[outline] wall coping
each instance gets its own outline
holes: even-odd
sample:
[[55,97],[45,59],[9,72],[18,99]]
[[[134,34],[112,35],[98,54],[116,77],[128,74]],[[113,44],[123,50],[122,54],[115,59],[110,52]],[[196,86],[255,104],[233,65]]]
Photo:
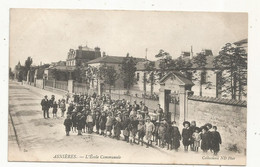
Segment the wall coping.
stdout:
[[188,99],[189,100],[199,101],[213,103],[221,104],[230,105],[236,106],[247,107],[247,101],[243,100],[226,99],[222,98],[207,97],[205,96],[198,96],[192,95],[194,96],[189,96]]

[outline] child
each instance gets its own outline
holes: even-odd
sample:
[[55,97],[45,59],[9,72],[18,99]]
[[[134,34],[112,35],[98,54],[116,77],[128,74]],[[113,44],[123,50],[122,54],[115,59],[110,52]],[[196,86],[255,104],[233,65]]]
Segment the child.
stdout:
[[167,145],[167,150],[171,150],[172,148],[172,137],[173,133],[172,135],[173,130],[172,123],[169,123],[166,128],[165,141]]
[[214,153],[214,155],[217,155],[220,150],[220,148],[219,144],[223,143],[222,142],[221,137],[218,131],[217,132],[217,127],[215,126],[213,126],[213,130],[215,131],[211,132],[212,136],[212,144],[211,142],[212,149]]
[[145,134],[145,130],[144,121],[143,120],[139,120],[138,129],[138,146],[141,140],[141,146],[143,146],[143,138]]
[[129,140],[129,132],[130,134],[129,129],[130,119],[128,113],[125,113],[123,124],[123,128],[124,142],[125,140],[128,144]]
[[172,144],[173,150],[174,148],[177,153],[178,149],[180,146],[181,135],[179,130],[177,126],[175,121],[173,121],[172,124],[172,133],[171,131],[172,137],[171,135],[172,139]]
[[163,117],[162,121],[159,126],[158,131],[159,146],[160,147],[164,148],[165,144],[165,138],[167,126],[166,124],[168,123],[166,121]]
[[60,103],[61,115],[61,117],[64,117],[64,114],[66,110],[66,105],[64,100],[63,99]]
[[72,125],[72,122],[69,115],[68,115],[66,119],[65,118],[64,123],[66,134],[66,136],[69,136],[70,129]]
[[56,101],[54,101],[53,106],[53,118],[56,117],[57,119],[57,113],[58,105]]
[[106,113],[103,111],[101,114],[100,118],[99,119],[99,126],[101,131],[100,135],[104,135],[104,133],[106,126],[106,121],[107,117],[106,119]]
[[193,141],[193,147],[194,151],[198,152],[198,147],[199,149],[200,145],[201,136],[199,132],[200,132],[200,129],[197,127],[196,126],[195,131],[192,135]]
[[72,118],[72,127],[73,125],[72,129],[73,133],[76,132],[77,124],[77,113],[75,109],[74,109],[71,116]]
[[115,120],[116,120],[114,126],[114,135],[115,139],[119,140],[120,138],[121,131],[122,125],[121,124],[121,120],[118,116]]
[[153,123],[152,123],[150,118],[148,116],[147,121],[145,124],[145,133],[147,141],[147,147],[145,148],[149,148],[149,146],[152,146],[152,135],[155,130],[155,127]]
[[135,137],[137,132],[138,120],[136,120],[136,117],[132,116],[130,116],[130,122],[129,126],[130,134],[130,144],[136,143],[135,142]]
[[206,126],[202,126],[204,127],[201,127],[202,131],[201,136],[201,149],[204,150],[202,151],[206,153],[210,148],[210,137],[209,137],[210,135],[208,131],[208,128]]
[[96,109],[94,119],[94,123],[96,130],[96,134],[99,134],[99,128],[100,130],[99,122],[100,116],[100,112],[101,111],[97,110]]
[[[190,129],[191,133],[191,135],[194,135],[193,134],[195,131],[196,125],[196,121],[191,121]],[[196,151],[194,147],[194,141],[193,137],[191,136],[190,147],[191,151]]]
[[76,117],[77,121],[77,125],[78,135],[82,135],[82,131],[84,124],[85,118],[84,120],[84,115],[79,112],[78,112]]
[[112,129],[113,121],[112,113],[110,112],[109,111],[106,123],[106,131],[105,136],[107,136],[107,132],[109,132],[108,136],[111,137],[112,133],[111,134]]
[[190,126],[190,122],[186,121],[184,121],[183,124],[184,127],[182,131],[182,134],[184,149],[186,153],[188,150],[189,144],[190,146],[191,136],[192,136],[191,133]]
[[88,130],[88,132],[90,135],[93,131],[93,116],[91,111],[89,112],[88,112],[86,121]]

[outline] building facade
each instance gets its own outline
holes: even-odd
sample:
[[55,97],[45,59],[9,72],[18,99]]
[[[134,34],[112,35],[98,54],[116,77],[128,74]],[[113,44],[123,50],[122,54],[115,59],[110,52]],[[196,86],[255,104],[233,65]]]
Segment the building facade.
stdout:
[[77,50],[71,49],[69,50],[68,55],[66,61],[66,66],[75,66],[73,67],[80,66],[84,66],[87,62],[95,59],[101,57],[100,47],[95,47],[94,49],[90,48],[87,46],[79,46]]

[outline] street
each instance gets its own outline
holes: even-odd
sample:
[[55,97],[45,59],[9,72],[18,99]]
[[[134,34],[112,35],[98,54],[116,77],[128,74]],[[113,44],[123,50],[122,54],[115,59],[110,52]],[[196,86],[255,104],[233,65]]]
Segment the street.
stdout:
[[[10,81],[9,86],[9,119],[8,123],[9,127],[9,161],[45,161],[68,162],[100,162],[121,163],[125,162],[138,163],[142,163],[171,164],[175,163],[182,164],[198,164],[203,159],[203,163],[220,163],[223,161],[227,164],[237,164],[245,158],[245,156],[228,152],[222,149],[219,156],[229,156],[231,155],[236,158],[233,160],[222,160],[218,157],[214,157],[217,159],[210,159],[214,156],[210,153],[204,155],[201,150],[197,153],[193,152],[185,153],[181,145],[179,152],[171,151],[157,147],[147,148],[145,146],[137,145],[131,145],[121,140],[116,140],[108,137],[104,137],[96,134],[89,134],[83,133],[83,135],[78,137],[76,133],[70,132],[70,136],[65,136],[65,128],[63,124],[64,118],[60,117],[60,111],[58,111],[58,119],[52,119],[52,112],[50,109],[50,119],[44,119],[42,114],[40,102],[44,95],[47,94],[49,98],[53,93],[27,85],[19,85],[18,83]],[[62,97],[55,94],[56,100]]]

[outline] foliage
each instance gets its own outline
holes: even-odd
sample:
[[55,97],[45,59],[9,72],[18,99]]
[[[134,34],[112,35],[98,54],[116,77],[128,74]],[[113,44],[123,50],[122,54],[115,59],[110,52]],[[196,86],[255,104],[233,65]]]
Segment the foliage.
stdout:
[[76,66],[76,68],[72,73],[72,79],[80,83],[86,82],[87,81],[87,77],[86,72],[87,71],[84,67],[80,66]]
[[111,86],[115,85],[115,83],[119,76],[117,73],[117,72],[113,66],[109,66],[103,65],[99,68],[99,78],[104,81],[105,84],[109,85],[109,91],[111,91]]
[[9,68],[9,79],[14,79],[14,73],[13,73],[11,68]]
[[30,69],[31,65],[33,61],[31,57],[28,57],[25,62],[25,71],[26,75],[27,73]]
[[205,85],[205,89],[211,89],[212,85],[212,82],[207,79],[210,76],[208,75],[207,74],[206,68],[207,64],[207,55],[202,52],[200,53],[198,53],[196,57],[193,58],[193,63],[197,70],[198,68],[200,71],[198,74],[195,69],[195,71],[193,71],[194,75],[193,80],[198,81],[199,81],[200,85],[200,95],[201,97],[203,92],[202,90],[202,86]]
[[121,73],[120,78],[123,80],[124,84],[128,91],[129,91],[129,89],[133,86],[136,81],[135,77],[136,67],[136,62],[133,57],[130,57],[128,53],[127,55],[123,60],[121,68]]
[[220,70],[216,71],[217,72],[222,74],[219,79],[219,84],[221,88],[221,92],[225,94],[231,94],[232,99],[241,99],[243,94],[245,96],[247,95],[246,91],[247,81],[247,54],[244,48],[228,43],[221,49],[218,56],[214,59],[214,67]]
[[54,79],[62,81],[67,81],[69,79],[69,75],[68,72],[63,71],[55,69],[53,69],[52,68],[51,73]]
[[144,84],[145,84],[147,83],[145,82],[150,83],[151,87],[151,91],[150,89],[151,94],[153,94],[154,86],[158,80],[157,76],[157,72],[155,66],[155,62],[149,61],[148,61],[144,64],[145,70],[146,72],[147,70],[148,77],[145,77],[144,80]]

